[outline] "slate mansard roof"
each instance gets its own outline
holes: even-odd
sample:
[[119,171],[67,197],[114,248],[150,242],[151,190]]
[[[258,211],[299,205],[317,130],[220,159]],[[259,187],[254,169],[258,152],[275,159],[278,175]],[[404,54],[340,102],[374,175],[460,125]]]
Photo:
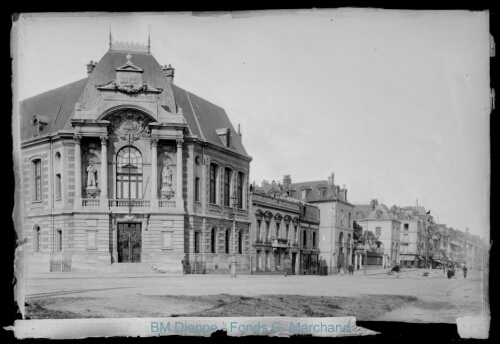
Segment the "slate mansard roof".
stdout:
[[[21,141],[33,138],[32,120],[35,115],[49,118],[48,123],[39,131],[39,136],[56,132],[63,129],[71,130],[70,120],[76,103],[80,103],[82,109],[91,108],[97,104],[100,98],[97,86],[103,85],[116,78],[115,68],[125,64],[127,52],[109,50],[102,58],[88,77],[24,100],[20,102],[20,109]],[[143,83],[163,90],[159,95],[159,103],[169,112],[177,112],[173,107],[180,107],[191,134],[222,147],[226,147],[217,134],[216,129],[223,128],[229,128],[232,133],[232,149],[241,154],[248,156],[239,136],[230,121],[224,109],[187,91],[176,85],[169,83],[162,67],[150,53],[132,52],[132,60],[133,64],[143,69]]]

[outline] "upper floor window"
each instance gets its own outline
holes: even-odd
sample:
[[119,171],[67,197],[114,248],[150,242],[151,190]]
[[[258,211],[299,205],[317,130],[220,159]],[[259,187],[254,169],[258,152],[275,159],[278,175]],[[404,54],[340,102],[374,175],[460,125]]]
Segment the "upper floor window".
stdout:
[[195,201],[198,202],[200,201],[200,179],[201,178],[197,177],[195,179]]
[[56,174],[55,183],[55,199],[61,199],[61,174]]
[[317,246],[316,243],[316,232],[312,232],[312,244],[314,248]]
[[348,213],[348,226],[350,229],[351,225],[351,213]]
[[216,184],[217,178],[218,166],[215,164],[210,164],[210,203],[215,204],[217,203],[216,192]]
[[227,168],[225,168],[224,173],[224,206],[229,207],[231,206],[230,201],[230,185],[231,169]]
[[381,234],[381,227],[376,227],[375,230],[375,235],[380,236]]
[[344,213],[342,209],[341,211],[341,226],[343,226],[344,217]]
[[142,171],[142,155],[135,147],[125,147],[119,151],[117,155],[116,196],[119,199],[131,198],[132,199],[143,199],[142,190],[142,184],[143,180]]
[[238,208],[242,209],[243,207],[243,181],[244,183],[243,176],[244,176],[242,172],[238,172],[237,179],[237,186]]
[[406,223],[404,225],[404,230],[408,230],[409,229],[409,225],[410,224]]
[[226,147],[231,147],[231,131],[229,128],[227,131],[226,137],[226,141],[225,143]]
[[32,164],[33,176],[34,181],[33,186],[34,187],[33,198],[34,201],[41,201],[42,199],[42,178],[41,165],[41,161],[42,160],[38,159],[37,160],[33,160]]
[[304,229],[303,234],[302,246],[305,247],[307,246],[307,230],[306,232]]

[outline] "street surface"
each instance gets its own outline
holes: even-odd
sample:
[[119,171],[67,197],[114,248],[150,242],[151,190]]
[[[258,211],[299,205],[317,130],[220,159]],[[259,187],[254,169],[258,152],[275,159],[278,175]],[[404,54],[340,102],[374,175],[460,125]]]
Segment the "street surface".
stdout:
[[[43,300],[46,308],[59,311],[72,312],[86,316],[115,317],[165,316],[191,314],[200,315],[202,311],[214,308],[213,300],[209,296],[226,294],[226,304],[229,297],[234,295],[259,299],[256,297],[278,295],[283,302],[287,303],[287,295],[294,295],[300,298],[300,302],[304,302],[304,297],[315,297],[336,298],[341,301],[344,308],[348,306],[359,320],[377,320],[417,322],[436,322],[455,323],[456,317],[483,314],[483,271],[470,270],[466,279],[459,273],[455,279],[447,279],[442,270],[422,269],[411,269],[389,276],[386,270],[368,271],[367,276],[361,271],[356,271],[354,275],[306,276],[256,275],[240,275],[234,279],[227,275],[195,275],[177,276],[158,274],[108,275],[102,274],[70,273],[34,273],[27,276],[25,294],[27,304]],[[374,314],[363,309],[355,310],[359,303],[364,303],[376,300],[370,307],[380,308],[387,304],[387,308]],[[416,301],[403,301],[411,298],[400,298],[397,303],[391,302],[392,295],[416,297]],[[430,272],[427,277],[422,276],[422,272]],[[244,315],[248,316],[248,309]],[[262,314],[256,311],[256,315]]]

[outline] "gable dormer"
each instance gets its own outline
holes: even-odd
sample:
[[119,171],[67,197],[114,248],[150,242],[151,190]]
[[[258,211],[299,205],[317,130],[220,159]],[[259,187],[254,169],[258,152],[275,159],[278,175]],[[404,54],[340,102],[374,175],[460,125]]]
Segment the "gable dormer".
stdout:
[[232,139],[231,134],[231,130],[228,128],[218,128],[220,129],[216,129],[216,132],[223,145],[228,148],[231,148]]
[[33,136],[36,136],[40,134],[40,133],[47,124],[49,123],[50,119],[50,118],[46,116],[34,115],[32,118],[31,123],[33,126]]

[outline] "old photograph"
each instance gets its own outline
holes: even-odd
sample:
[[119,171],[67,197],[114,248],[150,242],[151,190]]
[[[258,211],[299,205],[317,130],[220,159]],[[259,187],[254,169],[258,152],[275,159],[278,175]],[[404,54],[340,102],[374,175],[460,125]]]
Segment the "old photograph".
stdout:
[[[251,318],[250,323],[225,322],[226,330],[243,335],[266,334],[257,318],[274,317],[318,319],[354,317],[358,321],[457,324],[462,317],[489,329],[490,167],[489,118],[492,106],[489,71],[494,45],[489,29],[489,11],[420,11],[340,8],[326,9],[233,12],[91,13],[23,13],[12,23],[11,48],[13,63],[13,98],[12,130],[17,209],[13,215],[20,244],[16,252],[16,300],[25,320],[68,319],[151,319],[148,332],[170,332],[209,335],[217,318]],[[347,335],[364,330],[350,320],[338,325],[291,322],[287,333]],[[214,319],[214,323],[172,323],[161,320],[186,317]]]

